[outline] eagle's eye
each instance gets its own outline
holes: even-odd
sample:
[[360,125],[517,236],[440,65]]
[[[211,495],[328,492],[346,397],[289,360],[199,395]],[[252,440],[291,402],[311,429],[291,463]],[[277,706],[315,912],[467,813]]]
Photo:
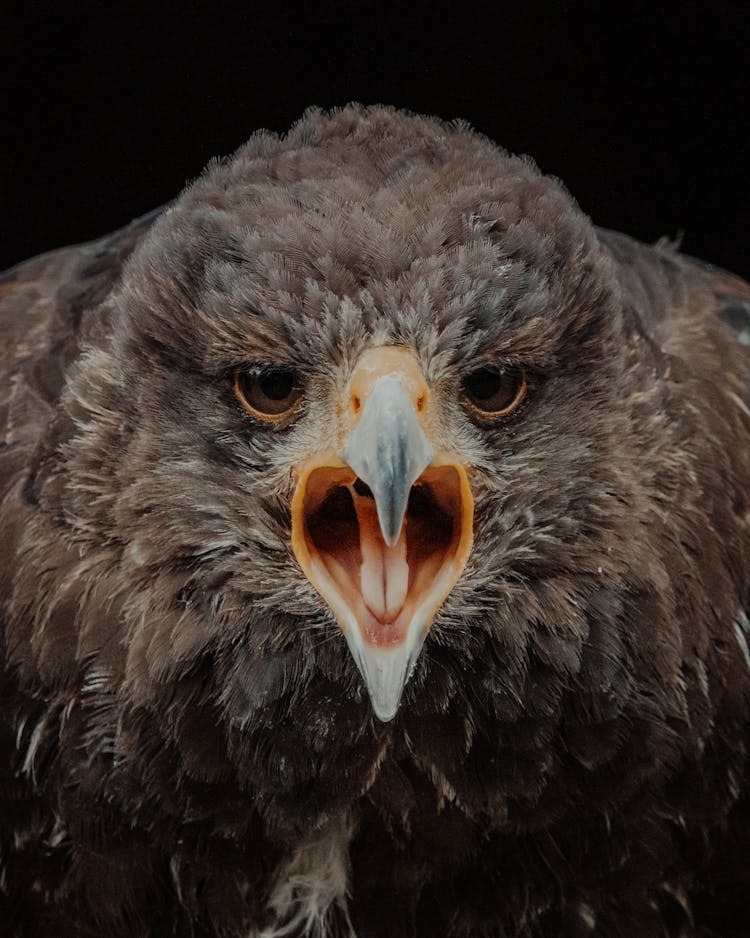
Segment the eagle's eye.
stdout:
[[512,413],[523,401],[527,388],[526,370],[519,366],[506,367],[483,367],[471,373],[464,378],[462,390],[463,400],[470,414],[484,420],[499,419]]
[[256,419],[267,422],[278,422],[290,416],[298,406],[301,401],[303,390],[299,376],[291,369],[279,367],[269,367],[253,371],[238,369],[234,375],[234,393],[244,408]]

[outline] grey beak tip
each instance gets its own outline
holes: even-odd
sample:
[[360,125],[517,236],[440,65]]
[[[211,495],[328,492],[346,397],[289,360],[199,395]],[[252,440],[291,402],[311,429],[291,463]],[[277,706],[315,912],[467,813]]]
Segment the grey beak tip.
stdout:
[[390,528],[387,533],[384,533],[384,541],[388,547],[393,547],[397,544],[401,531],[400,527],[392,533]]
[[402,506],[394,501],[387,502],[383,501],[391,510],[384,512],[385,517],[380,518],[381,530],[384,540],[389,547],[393,547],[398,541],[402,530],[404,512]]

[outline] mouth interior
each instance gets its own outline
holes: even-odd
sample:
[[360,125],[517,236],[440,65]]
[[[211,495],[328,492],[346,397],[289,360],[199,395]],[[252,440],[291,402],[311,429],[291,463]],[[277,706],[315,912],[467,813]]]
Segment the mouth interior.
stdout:
[[399,541],[391,547],[385,543],[379,526],[374,497],[368,486],[347,468],[323,467],[312,470],[306,480],[301,509],[304,543],[316,575],[313,581],[340,620],[347,612],[354,616],[366,643],[382,647],[402,643],[416,616],[425,631],[461,571],[467,551],[467,512],[463,510],[461,476],[454,465],[430,466],[412,487]]

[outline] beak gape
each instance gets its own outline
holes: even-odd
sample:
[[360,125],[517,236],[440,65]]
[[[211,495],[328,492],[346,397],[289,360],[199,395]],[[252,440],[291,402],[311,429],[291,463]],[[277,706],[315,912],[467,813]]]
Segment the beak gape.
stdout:
[[292,505],[292,547],[304,572],[335,614],[367,687],[376,716],[383,721],[392,719],[435,615],[462,572],[471,549],[473,504],[465,465],[448,454],[436,452],[429,438],[430,405],[427,385],[414,355],[404,348],[384,347],[367,351],[359,361],[349,385],[345,409],[344,444],[340,454],[317,453],[295,467],[298,479]]

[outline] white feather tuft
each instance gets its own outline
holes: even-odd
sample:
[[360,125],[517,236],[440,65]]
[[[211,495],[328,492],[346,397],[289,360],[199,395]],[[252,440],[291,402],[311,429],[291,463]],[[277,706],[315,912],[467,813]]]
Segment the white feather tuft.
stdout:
[[325,827],[301,845],[289,861],[284,863],[276,874],[276,881],[268,905],[268,911],[272,913],[273,922],[250,938],[280,938],[291,935],[313,938],[328,938],[333,917],[338,909],[344,919],[350,938],[356,938],[347,910],[348,848],[351,832],[345,819],[339,817],[330,820]]

